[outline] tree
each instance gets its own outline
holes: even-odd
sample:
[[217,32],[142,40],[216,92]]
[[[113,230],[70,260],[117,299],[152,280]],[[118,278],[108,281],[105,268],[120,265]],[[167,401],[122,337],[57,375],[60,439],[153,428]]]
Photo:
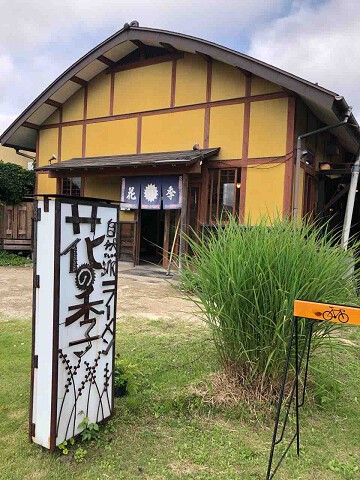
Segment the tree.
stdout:
[[27,170],[18,165],[11,163],[5,163],[0,160],[0,203],[4,203],[10,205],[15,205],[21,203],[25,195],[34,194],[35,178],[35,172],[31,170]]

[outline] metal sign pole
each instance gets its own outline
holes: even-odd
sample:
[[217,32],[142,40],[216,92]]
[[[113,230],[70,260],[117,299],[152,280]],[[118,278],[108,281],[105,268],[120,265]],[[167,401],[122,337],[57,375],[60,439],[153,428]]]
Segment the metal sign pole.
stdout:
[[[299,410],[304,404],[311,344],[314,321],[309,322],[309,323],[301,352],[299,352],[299,325],[300,319],[297,317],[293,317],[292,328],[287,349],[287,353],[277,408],[275,423],[270,453],[266,480],[272,480],[276,473],[287,453],[296,439],[297,455],[300,456],[300,429]],[[296,430],[288,445],[280,458],[273,471],[272,468],[275,450],[276,446],[280,444],[283,440],[286,429],[289,415],[295,397]],[[293,346],[295,351],[295,375],[286,407],[281,433],[278,438],[278,432],[282,408],[284,401],[287,379],[290,365]],[[306,353],[304,378],[302,392],[300,397],[299,386],[299,380],[305,354]]]
[[[349,324],[360,326],[360,308],[349,306],[299,300],[295,300],[291,334],[289,340],[284,370],[278,403],[267,472],[266,480],[272,480],[286,455],[296,438],[297,455],[300,456],[300,430],[299,409],[304,405],[312,338],[314,323],[321,321],[343,324]],[[281,443],[283,439],[292,403],[295,395],[295,401],[296,431],[279,460],[274,469],[272,471],[275,449],[275,447]],[[281,412],[284,400],[286,387],[286,382],[291,361],[292,348],[295,343],[295,375],[287,404],[281,433],[278,439],[278,430],[280,422]],[[301,353],[299,351],[299,325],[300,321],[307,322],[308,326]],[[299,380],[305,351],[306,353],[306,359],[302,393],[299,392]]]

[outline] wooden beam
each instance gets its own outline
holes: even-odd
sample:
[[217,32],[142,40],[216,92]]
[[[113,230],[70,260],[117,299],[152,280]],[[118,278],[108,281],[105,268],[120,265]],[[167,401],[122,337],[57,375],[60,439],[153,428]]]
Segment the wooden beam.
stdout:
[[88,82],[76,76],[74,76],[69,80],[80,85],[84,87],[88,85]]
[[179,252],[179,259],[180,269],[182,269],[184,265],[184,256],[186,252],[186,240],[183,236],[186,234],[187,226],[187,214],[188,192],[188,187],[189,183],[188,178],[188,174],[184,173],[182,176],[182,195],[181,216],[181,220]]
[[159,42],[160,45],[164,48],[170,52],[174,53],[179,51],[175,48],[175,47],[168,43],[164,42]]
[[122,176],[140,176],[163,175],[182,175],[185,170],[187,174],[201,174],[201,167],[198,162],[187,167],[183,166],[161,166],[157,167],[149,166],[144,166],[136,168],[134,167],[109,167],[87,168],[85,167],[69,169],[58,169],[56,170],[52,169],[40,171],[38,173],[47,175],[51,178],[61,177],[76,176],[80,177],[105,175]]
[[169,247],[170,227],[170,210],[165,210],[164,232],[163,247],[163,265],[166,269],[168,267],[169,257]]
[[30,122],[25,121],[22,125],[24,127],[36,130],[40,130],[39,129],[40,126]]
[[138,40],[130,40],[131,44],[132,43],[140,49],[144,49],[146,46],[142,41]]
[[236,67],[237,69],[247,77],[251,76],[251,72],[247,71],[248,70],[243,69],[240,67]]
[[60,108],[62,107],[62,103],[56,101],[49,98],[50,99],[47,99],[44,103],[54,107],[56,108]]
[[110,67],[112,67],[116,65],[116,62],[115,62],[108,58],[103,55],[100,55],[97,59],[97,60]]
[[212,57],[211,57],[208,55],[198,51],[195,51],[195,53],[206,61],[208,62],[212,61]]
[[142,67],[150,65],[157,64],[182,58],[184,56],[182,52],[176,52],[172,53],[166,54],[156,57],[148,58],[147,59],[142,59],[127,63],[123,64],[119,64],[114,67],[111,67],[105,72],[109,74],[118,72]]
[[349,191],[350,187],[350,184],[347,184],[343,189],[338,192],[329,202],[325,205],[323,210],[325,211],[327,210],[338,200]]

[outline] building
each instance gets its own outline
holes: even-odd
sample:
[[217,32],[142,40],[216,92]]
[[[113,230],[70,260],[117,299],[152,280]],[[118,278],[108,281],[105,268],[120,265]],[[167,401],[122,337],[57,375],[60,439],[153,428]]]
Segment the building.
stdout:
[[[21,166],[26,169],[32,169],[33,163],[33,161],[29,158],[18,155],[14,149],[0,145],[0,161],[2,161],[8,163],[13,163]],[[26,153],[34,157],[34,155],[29,152]]]
[[[32,231],[31,217],[32,217],[32,203],[23,203],[19,205],[0,205],[0,250],[16,250],[31,251],[32,247],[31,241]],[[25,152],[24,156],[18,155],[14,149],[6,147],[0,146],[0,161],[7,163],[14,163],[26,169],[33,169],[33,160],[30,158],[35,156],[29,152]]]
[[[121,215],[121,256],[137,263],[141,260],[167,264],[170,249],[183,251],[184,245],[177,233],[190,227],[198,232],[201,226],[217,222],[223,213],[232,212],[242,221],[249,217],[254,224],[260,215],[325,214],[330,200],[345,188],[338,181],[335,187],[332,177],[339,178],[335,171],[345,169],[348,177],[360,140],[357,123],[344,98],[319,86],[245,55],[204,40],[172,32],[139,27],[137,22],[132,22],[88,53],[68,69],[35,100],[2,135],[1,144],[37,152],[37,193],[81,195],[123,201]],[[296,140],[299,135],[348,120],[347,124],[309,137],[303,140],[299,175],[296,174]]]

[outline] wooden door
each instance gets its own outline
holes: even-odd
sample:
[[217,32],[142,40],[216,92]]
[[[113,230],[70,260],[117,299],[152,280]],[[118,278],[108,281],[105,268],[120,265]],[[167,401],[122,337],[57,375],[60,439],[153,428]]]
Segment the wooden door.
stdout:
[[4,249],[15,250],[31,250],[32,226],[32,213],[33,205],[30,201],[16,206],[7,205],[2,207],[2,216],[0,224],[0,239]]
[[138,227],[137,229],[138,221],[120,221],[119,224],[120,231],[119,238],[120,236],[119,254],[118,256],[119,260],[133,262],[134,266],[136,264],[137,252],[137,237]]
[[308,216],[311,221],[313,221],[315,216],[316,208],[316,183],[315,178],[311,175],[305,172],[304,185],[303,210],[303,216]]

